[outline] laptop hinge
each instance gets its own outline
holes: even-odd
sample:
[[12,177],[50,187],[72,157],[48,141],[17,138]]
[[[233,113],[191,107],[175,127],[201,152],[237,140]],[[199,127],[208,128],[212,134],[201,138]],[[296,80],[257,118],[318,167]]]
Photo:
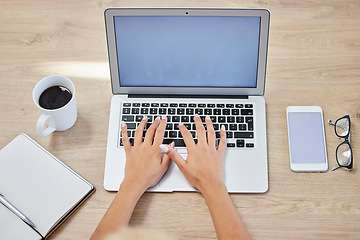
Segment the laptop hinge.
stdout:
[[130,94],[129,93],[128,98],[184,98],[201,99],[205,98],[220,99],[248,99],[248,96],[246,95],[176,95],[156,94]]

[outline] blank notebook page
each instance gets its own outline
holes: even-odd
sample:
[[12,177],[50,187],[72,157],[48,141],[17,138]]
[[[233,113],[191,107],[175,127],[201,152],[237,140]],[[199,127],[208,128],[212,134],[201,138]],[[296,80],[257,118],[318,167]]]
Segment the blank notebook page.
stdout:
[[[7,200],[26,216],[36,225],[36,229],[44,236],[48,233],[57,222],[65,215],[73,209],[92,188],[87,182],[35,142],[24,135],[19,135],[16,138],[0,151],[0,193],[4,195]],[[0,204],[0,208],[4,206]]]

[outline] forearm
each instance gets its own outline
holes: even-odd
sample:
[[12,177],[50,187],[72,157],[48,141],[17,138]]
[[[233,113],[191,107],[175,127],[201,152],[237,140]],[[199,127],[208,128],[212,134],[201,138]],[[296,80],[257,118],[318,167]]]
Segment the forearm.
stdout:
[[128,225],[135,207],[138,201],[146,189],[143,189],[123,182],[120,187],[118,192],[115,197],[110,206],[90,239],[103,239],[107,234],[116,230],[120,228]]
[[202,193],[208,206],[215,228],[217,234],[218,240],[229,239],[251,239],[233,204],[227,192],[226,186],[222,183],[214,184],[215,186],[210,187],[206,190],[203,190]]

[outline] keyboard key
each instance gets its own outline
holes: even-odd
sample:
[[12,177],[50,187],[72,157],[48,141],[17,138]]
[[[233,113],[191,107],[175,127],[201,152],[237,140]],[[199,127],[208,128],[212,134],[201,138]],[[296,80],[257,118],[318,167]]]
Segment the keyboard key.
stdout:
[[180,103],[179,106],[180,107],[185,108],[183,107],[187,107],[187,104],[185,103]]
[[178,107],[178,104],[176,103],[170,103],[170,107]]
[[241,115],[253,115],[253,109],[241,109]]
[[169,139],[164,139],[163,142],[163,144],[171,144],[173,142],[175,143],[175,147],[185,147],[185,143],[184,143],[183,139],[175,139],[167,138]]
[[141,108],[141,114],[148,114],[148,108]]
[[189,123],[185,123],[184,126],[189,130],[191,130],[191,124]]
[[190,119],[189,116],[181,116],[181,122],[189,122]]
[[126,114],[130,114],[130,108],[123,108],[123,112],[121,113]]
[[246,124],[239,124],[239,130],[246,130]]
[[168,107],[168,104],[166,103],[162,103],[161,102],[160,107]]
[[224,108],[225,106],[225,104],[217,104],[216,107],[219,108]]
[[133,122],[134,120],[134,116],[130,115],[123,115],[122,117],[122,121],[127,122]]
[[235,117],[231,116],[228,116],[227,118],[227,122],[230,123],[235,123]]
[[150,108],[150,114],[152,114],[156,115],[158,111],[158,109],[154,108]]
[[123,103],[123,107],[131,107],[131,103]]
[[232,109],[231,112],[232,115],[239,115],[239,111],[240,113],[239,109]]
[[230,124],[229,128],[230,126],[230,130],[234,131],[235,130],[236,132],[237,128],[237,124]]
[[246,143],[246,147],[249,148],[254,148],[254,143]]
[[184,115],[185,113],[185,109],[184,108],[181,108],[177,109],[177,114],[180,115]]
[[235,143],[227,143],[227,147],[234,148],[235,147]]
[[171,123],[167,123],[166,128],[166,130],[173,130],[173,124]]
[[219,116],[218,118],[218,122],[221,123],[225,123],[226,122],[226,118],[223,116]]
[[207,104],[207,107],[210,108],[215,108],[215,104]]
[[174,108],[169,108],[168,110],[168,114],[171,115],[175,115],[176,111],[176,109]]
[[196,104],[192,103],[190,103],[189,106],[191,108],[195,108],[196,106]]
[[151,105],[148,103],[142,103],[141,106],[144,107],[149,107]]
[[253,105],[251,104],[245,104],[245,108],[253,108]]
[[235,107],[238,108],[243,108],[245,106],[242,104],[236,104]]
[[177,132],[175,131],[169,131],[169,137],[172,138],[176,138],[177,136]]
[[205,108],[206,106],[206,104],[198,104],[198,107],[201,108]]
[[245,147],[245,141],[241,139],[237,139],[239,140],[236,140],[236,145],[237,147],[241,147],[241,148]]
[[212,115],[212,109],[205,109],[204,111],[204,115]]
[[132,110],[132,114],[139,114],[139,108],[133,108]]
[[135,107],[140,107],[140,103],[133,103],[132,106]]
[[242,117],[236,117],[236,122],[239,123],[244,123],[244,117],[240,116]]
[[226,108],[234,108],[234,104],[226,104]]
[[234,132],[234,138],[254,138],[254,136],[253,132]]
[[233,138],[233,133],[234,132],[228,131],[226,133],[226,138],[229,139]]
[[173,116],[172,118],[172,122],[180,122],[180,116]]
[[159,110],[159,114],[166,114],[166,108],[160,108]]
[[137,115],[136,118],[136,122],[140,122],[143,118],[143,116],[141,115]]
[[192,116],[190,115],[194,115],[194,109],[186,109],[186,114]]
[[214,109],[213,114],[216,115],[221,115],[221,109]]
[[195,114],[202,115],[203,115],[203,109],[195,109]]
[[151,103],[151,107],[159,107],[159,103]]
[[127,129],[136,129],[136,123],[127,123]]
[[210,116],[210,118],[212,122],[212,123],[216,123],[217,121],[217,117],[215,116]]

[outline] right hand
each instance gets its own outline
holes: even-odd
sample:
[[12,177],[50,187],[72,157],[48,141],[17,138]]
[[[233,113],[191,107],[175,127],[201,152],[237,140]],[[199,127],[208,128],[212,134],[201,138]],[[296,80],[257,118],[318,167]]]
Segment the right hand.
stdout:
[[213,187],[214,185],[223,184],[223,178],[224,174],[223,161],[224,152],[226,147],[226,133],[224,127],[221,127],[220,136],[220,141],[216,149],[216,135],[210,118],[206,116],[207,138],[206,136],[206,132],[202,122],[199,116],[195,115],[194,117],[198,139],[198,143],[196,145],[189,130],[184,125],[180,125],[179,128],[187,148],[187,158],[185,161],[182,157],[174,148],[169,145],[161,145],[160,148],[176,163],[178,167],[189,182],[202,193],[208,189]]

